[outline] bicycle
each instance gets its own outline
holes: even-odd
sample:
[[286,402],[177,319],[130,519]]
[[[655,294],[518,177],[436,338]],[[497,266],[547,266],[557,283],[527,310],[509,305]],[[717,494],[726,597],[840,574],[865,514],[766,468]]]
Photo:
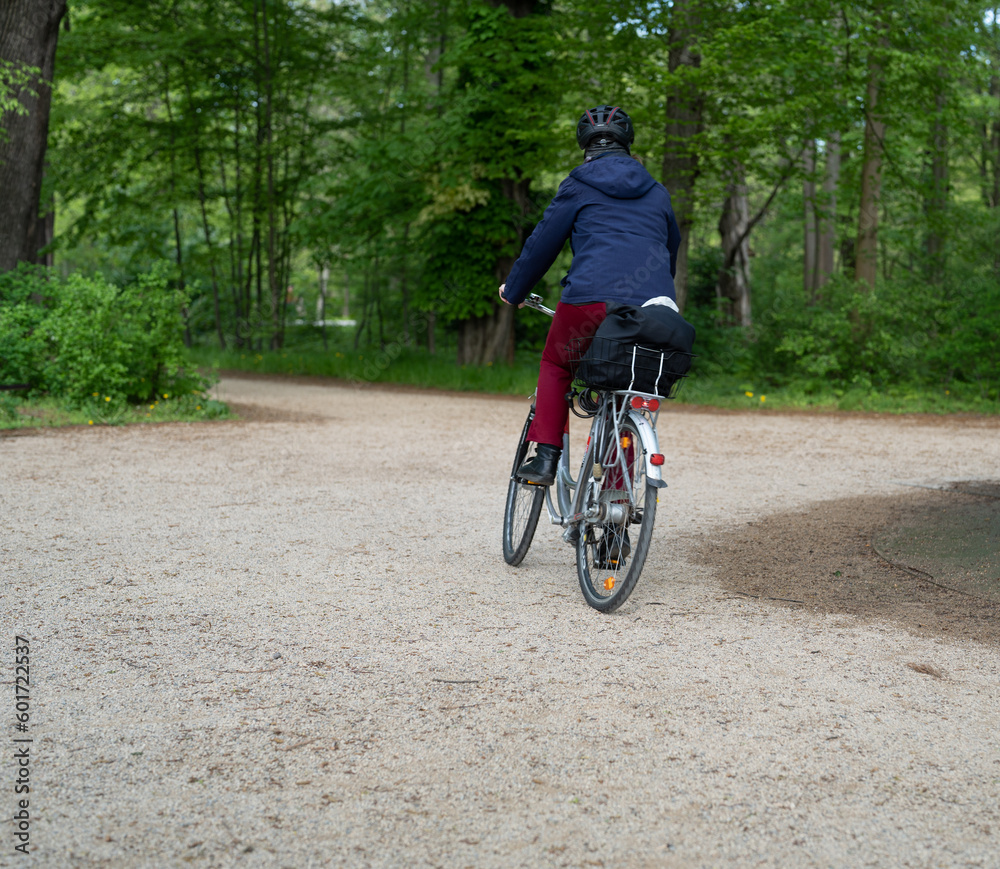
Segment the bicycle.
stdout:
[[[566,396],[576,417],[593,419],[576,481],[570,473],[569,434],[565,433],[554,486],[539,486],[517,478],[518,469],[528,457],[530,445],[526,438],[535,413],[534,396],[516,451],[508,487],[503,530],[503,552],[506,563],[519,566],[530,548],[544,503],[551,523],[564,528],[563,539],[575,547],[577,571],[581,590],[588,605],[607,614],[623,605],[636,585],[647,556],[654,524],[659,490],[666,486],[661,470],[665,459],[659,448],[656,426],[661,400],[674,397],[680,374],[671,379],[665,396],[631,389],[606,389],[583,385]],[[555,311],[544,306],[540,297],[532,293],[524,304],[552,317]],[[659,358],[662,372],[664,359],[683,351],[664,351]],[[637,525],[634,541],[628,530]]]

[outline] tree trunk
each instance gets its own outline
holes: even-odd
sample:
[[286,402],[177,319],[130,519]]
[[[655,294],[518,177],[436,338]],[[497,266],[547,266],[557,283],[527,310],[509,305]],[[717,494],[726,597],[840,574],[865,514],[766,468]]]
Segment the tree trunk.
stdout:
[[[163,93],[164,103],[167,113],[169,127],[170,165],[170,194],[173,205],[172,210],[175,251],[175,257],[178,273],[178,287],[182,293],[186,290],[180,217],[177,192],[176,145],[176,130],[171,106],[169,73],[165,67]],[[187,347],[192,347],[192,339],[187,306],[182,311],[184,318],[184,342]]]
[[[991,184],[989,190],[988,203],[991,208],[1000,208],[1000,120],[994,119],[991,125],[990,147],[992,171]],[[994,100],[994,111],[1000,113],[1000,75],[996,75],[991,78],[990,94]],[[1000,56],[997,61],[1000,65]]]
[[[991,186],[989,191],[988,202],[990,208],[998,210],[998,216],[994,218],[994,222],[1000,221],[1000,120],[994,119],[991,126],[990,150],[992,171]],[[990,93],[994,100],[994,110],[1000,112],[1000,75],[994,75],[991,80]],[[1000,227],[998,227],[994,248],[994,273],[1000,279]],[[1000,57],[996,60],[1000,64]]]
[[51,101],[51,89],[59,25],[66,11],[66,0],[5,0],[0,6],[0,59],[40,69],[42,81],[35,81],[36,97],[23,90],[19,96],[20,102],[27,110],[26,114],[10,113],[2,119],[6,135],[0,141],[0,272],[12,269],[20,262],[39,263],[39,250],[50,241],[51,220],[39,214]]
[[[515,338],[514,328],[515,320],[513,316],[507,316],[505,310],[512,310],[509,305],[498,304],[490,315],[464,320],[459,323],[458,364],[483,364],[501,361],[512,364],[514,360]],[[519,217],[515,229],[518,250],[522,247],[529,229],[524,222],[530,207],[530,182],[527,178],[516,181],[506,179],[501,182],[501,191],[504,197],[514,203]],[[498,286],[506,281],[515,260],[511,257],[499,257],[495,265],[495,279]]]
[[[495,301],[493,309],[489,315],[462,320],[458,324],[458,343],[457,362],[461,365],[480,365],[501,361],[511,364],[514,360],[514,319],[512,307]],[[526,218],[530,208],[529,191],[531,181],[514,168],[511,176],[500,181],[500,194],[514,205],[516,217],[514,228],[518,251],[522,248],[526,235]],[[548,11],[546,5],[538,0],[490,0],[491,6],[504,6],[514,18],[523,18]],[[498,286],[505,282],[514,262],[512,257],[499,257],[495,265],[495,279]],[[526,68],[530,73],[534,68],[529,64]]]
[[278,351],[283,345],[286,304],[285,300],[286,292],[283,282],[279,280],[279,267],[277,247],[277,226],[273,126],[273,74],[271,60],[271,39],[268,20],[267,0],[260,0],[262,28],[264,91],[264,138],[267,179],[267,252],[268,284],[271,301],[272,329],[270,348]]
[[737,165],[733,170],[719,223],[719,227],[724,263],[717,280],[716,292],[723,318],[729,324],[747,327],[751,325],[749,242],[750,221],[748,192],[743,168]]
[[513,361],[514,343],[514,307],[509,305],[498,306],[490,315],[464,320],[460,322],[457,360],[459,365],[482,365],[499,360]]
[[327,317],[326,302],[328,289],[329,271],[329,267],[324,263],[319,270],[319,293],[318,318],[320,321],[324,351],[328,351],[327,323],[326,322]]
[[836,193],[839,182],[841,161],[840,134],[834,131],[826,141],[825,170],[821,202],[818,210],[816,279],[814,283],[814,298],[818,302],[820,298],[820,292],[833,275],[835,259],[836,235]]
[[217,335],[222,351],[227,348],[222,322],[219,285],[216,266],[216,250],[212,237],[206,202],[207,198],[205,187],[201,156],[200,146],[196,143],[194,147],[194,155],[198,180],[197,189],[202,219],[203,230],[209,257],[213,298],[213,309]]
[[[489,315],[461,320],[458,324],[458,344],[457,363],[461,365],[479,365],[502,361],[512,365],[514,360],[515,340],[513,306],[498,303]],[[505,282],[515,260],[510,257],[500,257],[496,264],[495,279],[498,286]],[[519,247],[523,242],[523,230],[518,230]],[[525,197],[528,183],[524,182]]]
[[693,226],[694,186],[699,173],[698,158],[693,139],[702,131],[703,98],[697,89],[681,77],[672,75],[681,69],[700,67],[701,57],[695,48],[695,39],[700,23],[699,0],[675,0],[672,11],[669,38],[669,70],[671,74],[671,85],[667,96],[664,141],[665,147],[662,167],[663,183],[669,192],[681,235],[674,281],[678,306],[683,311],[688,297],[688,263],[690,234]]
[[805,175],[803,183],[804,227],[803,284],[806,299],[811,304],[815,304],[817,295],[818,227],[815,174],[816,166],[816,141],[812,140],[807,143],[804,153],[803,166]]
[[874,288],[877,272],[878,222],[878,211],[880,206],[882,165],[884,148],[885,124],[880,115],[879,103],[882,74],[882,61],[874,46],[869,55],[865,113],[864,151],[862,171],[862,181],[855,260],[855,280]]
[[[929,282],[939,284],[943,281],[946,249],[944,236],[947,226],[948,184],[948,130],[945,118],[945,95],[939,91],[935,98],[935,110],[929,143],[930,161],[930,184],[925,205],[927,224],[926,246],[927,262],[926,274]],[[939,70],[939,76],[944,76],[944,70]]]

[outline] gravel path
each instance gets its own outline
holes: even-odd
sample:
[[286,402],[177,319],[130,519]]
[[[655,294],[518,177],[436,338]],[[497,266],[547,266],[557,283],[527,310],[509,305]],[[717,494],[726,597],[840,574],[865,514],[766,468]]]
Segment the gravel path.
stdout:
[[[997,866],[1000,819],[1000,650],[993,644],[915,635],[890,622],[815,612],[731,594],[694,554],[712,535],[839,497],[899,494],[902,486],[1000,477],[1000,427],[992,421],[708,412],[672,407],[659,421],[670,487],[661,502],[650,558],[631,601],[614,616],[600,616],[582,603],[571,555],[555,529],[543,525],[521,569],[508,568],[499,552],[508,465],[527,401],[226,377],[219,395],[255,411],[248,422],[56,431],[0,439],[0,625],[6,646],[2,680],[11,685],[15,633],[31,638],[31,847],[39,866]],[[16,811],[9,760],[2,811]],[[14,838],[4,835],[0,864],[15,865]]]

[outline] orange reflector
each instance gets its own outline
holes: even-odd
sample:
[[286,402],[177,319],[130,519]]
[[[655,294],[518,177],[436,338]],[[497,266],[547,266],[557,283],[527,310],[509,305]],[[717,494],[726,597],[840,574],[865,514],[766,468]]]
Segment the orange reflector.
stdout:
[[605,579],[604,582],[604,586],[605,590],[611,591],[614,587],[616,582],[615,578],[613,576]]
[[626,449],[630,447],[631,441],[630,437],[628,435],[624,435],[621,440],[622,448]]
[[664,464],[664,455],[659,453],[650,455],[650,461],[652,465],[656,466],[660,466]]

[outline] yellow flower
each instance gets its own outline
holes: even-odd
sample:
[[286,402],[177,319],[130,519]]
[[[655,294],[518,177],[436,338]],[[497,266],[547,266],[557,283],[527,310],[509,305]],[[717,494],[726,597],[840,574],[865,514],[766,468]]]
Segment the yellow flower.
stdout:
[[767,401],[766,400],[766,395],[761,395],[760,397],[760,401],[763,402]]
[[105,399],[106,402],[109,402],[111,400],[110,397],[111,396],[106,396]]
[[100,394],[96,392],[92,393],[93,397],[96,397]]
[[196,410],[201,410],[201,406],[199,404],[197,407],[196,405]]
[[746,391],[745,394],[746,397],[751,398],[753,397],[753,392],[749,391]]
[[163,394],[163,398],[166,399],[170,398],[169,397],[169,394]]
[[93,425],[93,420],[89,420],[88,423],[89,425]]

